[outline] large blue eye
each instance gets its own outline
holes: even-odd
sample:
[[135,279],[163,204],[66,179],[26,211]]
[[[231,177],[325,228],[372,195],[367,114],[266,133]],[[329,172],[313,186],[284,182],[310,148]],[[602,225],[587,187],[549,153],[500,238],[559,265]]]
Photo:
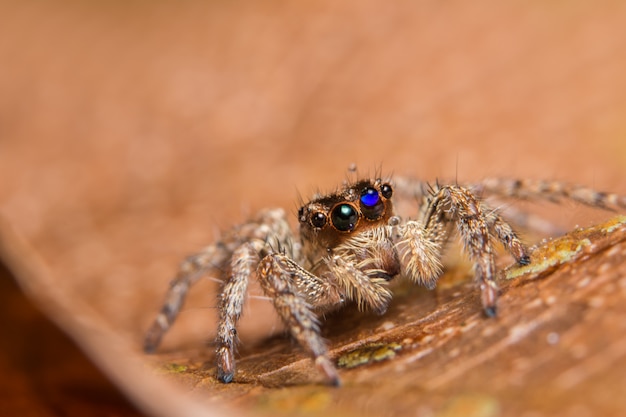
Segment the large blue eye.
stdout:
[[378,192],[375,188],[368,187],[363,190],[361,194],[360,200],[364,207],[373,207],[377,205],[380,201],[380,197]]
[[352,231],[356,226],[358,219],[358,215],[354,207],[348,204],[341,204],[334,208],[331,214],[331,220],[334,227],[338,230],[343,232]]
[[361,193],[360,199],[361,207],[361,211],[367,220],[377,220],[381,218],[384,212],[385,206],[381,199],[379,192],[375,188],[371,187],[366,187]]

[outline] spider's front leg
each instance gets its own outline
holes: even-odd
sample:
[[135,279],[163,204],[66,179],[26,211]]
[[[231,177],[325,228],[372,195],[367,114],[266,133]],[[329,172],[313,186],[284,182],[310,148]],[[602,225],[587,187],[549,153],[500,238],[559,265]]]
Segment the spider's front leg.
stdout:
[[327,348],[320,333],[319,320],[313,309],[327,309],[342,302],[342,298],[337,288],[328,281],[311,274],[284,254],[276,253],[270,253],[261,260],[257,271],[259,280],[264,291],[268,297],[272,299],[277,312],[288,329],[297,342],[313,356],[316,366],[324,375],[329,384],[337,386],[341,383],[337,372],[327,353]]
[[424,215],[423,221],[425,234],[428,240],[438,242],[446,240],[447,228],[442,226],[451,222],[455,224],[460,235],[465,250],[474,264],[474,273],[481,292],[481,300],[485,314],[490,317],[495,316],[497,311],[496,305],[498,294],[498,289],[496,281],[496,274],[491,231],[499,239],[520,264],[528,264],[529,258],[526,249],[510,226],[494,211],[484,212],[485,208],[473,193],[464,187],[451,185],[438,187],[429,200]]

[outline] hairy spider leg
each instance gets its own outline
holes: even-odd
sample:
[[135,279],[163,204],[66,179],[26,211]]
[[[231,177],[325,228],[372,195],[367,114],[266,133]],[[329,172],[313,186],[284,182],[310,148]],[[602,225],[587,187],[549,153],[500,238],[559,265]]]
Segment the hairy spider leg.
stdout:
[[326,345],[320,333],[319,322],[313,308],[298,287],[297,282],[312,282],[320,280],[308,272],[282,253],[273,253],[264,257],[259,264],[258,277],[265,294],[272,300],[277,312],[296,341],[313,356],[317,368],[322,372],[329,383],[336,386],[340,385],[340,380],[336,370],[328,355]]
[[248,221],[228,231],[221,240],[198,253],[189,257],[183,261],[175,278],[171,283],[160,311],[146,334],[144,341],[144,351],[149,353],[154,352],[180,312],[190,287],[204,275],[212,271],[218,272],[219,278],[223,280],[227,279],[227,273],[229,262],[237,248],[246,242],[265,242],[268,238],[278,246],[284,247],[292,256],[299,257],[298,248],[292,243],[293,237],[288,224],[284,210],[275,208],[262,210],[255,216]]
[[[580,203],[590,207],[608,210],[626,209],[626,196],[599,191],[591,188],[561,181],[501,178],[486,178],[480,181],[469,183],[462,183],[458,185],[471,190],[477,197],[486,198],[532,200],[541,200],[558,203],[564,200],[568,200]],[[508,220],[513,224],[524,229],[533,230],[550,235],[564,233],[561,229],[537,215],[509,206],[500,211],[505,213]],[[427,200],[432,188],[428,182],[415,179],[398,177],[395,181],[396,194],[422,202]]]
[[530,262],[530,257],[527,249],[509,223],[508,224],[497,211],[490,209],[483,203],[483,211],[487,210],[485,217],[489,228],[503,245],[507,251],[511,254],[518,264],[523,265],[528,265]]
[[471,186],[475,192],[500,196],[509,198],[528,199],[541,199],[557,203],[563,200],[571,200],[592,207],[611,210],[626,208],[626,197],[615,193],[609,193],[595,190],[591,188],[559,181],[532,180],[528,179],[521,180],[517,179],[488,178]]
[[257,239],[252,243],[243,244],[234,251],[231,263],[231,272],[230,276],[223,286],[219,296],[219,319],[217,331],[217,377],[222,382],[227,383],[232,381],[235,370],[235,361],[234,357],[237,339],[236,326],[241,315],[246,296],[250,276],[259,262],[259,252],[266,243]]
[[154,352],[159,345],[163,336],[170,328],[179,314],[187,294],[191,286],[201,277],[213,269],[221,269],[229,258],[230,252],[220,243],[206,247],[203,251],[188,257],[183,261],[175,278],[171,283],[160,311],[146,334],[144,341],[144,351],[149,353]]
[[[498,294],[492,239],[489,229],[488,217],[484,214],[480,202],[469,190],[459,186],[450,185],[437,187],[429,200],[425,211],[423,220],[426,237],[430,240],[439,241],[447,238],[447,228],[442,226],[442,224],[454,223],[460,236],[464,249],[474,264],[474,274],[481,292],[481,301],[485,314],[490,317],[495,316],[497,311],[496,305]],[[502,230],[502,222],[496,216],[492,215],[493,225]],[[504,233],[503,238],[511,240],[511,235]],[[519,259],[526,259],[525,250]],[[523,246],[519,242],[520,248],[515,245],[516,249],[522,250]],[[506,248],[511,249],[510,243]],[[512,240],[518,242],[516,238]]]

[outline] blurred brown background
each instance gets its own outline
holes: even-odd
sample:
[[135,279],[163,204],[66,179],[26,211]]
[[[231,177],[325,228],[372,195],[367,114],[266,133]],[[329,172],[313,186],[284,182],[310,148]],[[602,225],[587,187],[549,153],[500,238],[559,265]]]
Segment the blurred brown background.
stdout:
[[[560,179],[626,193],[626,46],[626,4],[618,1],[528,2],[401,1],[386,5],[368,1],[287,3],[276,1],[242,2],[130,2],[0,2],[0,214],[25,238],[49,268],[54,285],[69,301],[64,307],[80,314],[83,302],[97,318],[136,348],[179,259],[211,241],[216,231],[242,219],[250,212],[269,205],[295,210],[298,196],[332,187],[344,178],[346,167],[354,161],[363,172],[381,171],[430,179],[476,180],[488,176]],[[165,343],[170,347],[205,339],[212,326],[198,326],[188,311]],[[580,220],[581,208],[570,204],[557,215],[569,227]],[[205,295],[189,311],[211,316],[213,299]]]

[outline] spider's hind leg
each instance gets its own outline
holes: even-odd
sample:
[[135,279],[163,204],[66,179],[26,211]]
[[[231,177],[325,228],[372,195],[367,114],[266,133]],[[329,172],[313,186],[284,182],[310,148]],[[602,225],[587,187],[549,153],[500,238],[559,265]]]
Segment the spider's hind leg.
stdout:
[[216,244],[208,247],[201,252],[189,257],[182,262],[179,271],[174,279],[171,283],[160,311],[146,334],[144,341],[144,351],[148,353],[154,352],[159,345],[164,335],[172,325],[180,312],[187,294],[191,286],[201,277],[209,271],[213,269],[220,269],[223,265],[228,257],[229,253],[224,246],[220,244]]
[[[481,300],[484,311],[487,316],[492,317],[496,315],[496,305],[498,293],[493,247],[490,231],[490,220],[493,227],[502,231],[501,239],[510,239],[516,249],[519,242],[516,237],[512,238],[503,221],[493,213],[489,216],[484,214],[480,201],[467,189],[459,186],[449,185],[447,186],[439,186],[433,191],[423,215],[423,221],[426,238],[432,241],[441,241],[446,238],[445,234],[447,229],[444,225],[451,222],[455,224],[459,233],[465,250],[474,264],[474,273],[481,292]],[[521,255],[521,260],[526,255]]]
[[[506,249],[515,259],[518,264],[523,265],[528,265],[530,261],[529,251],[519,238],[517,234],[510,225],[502,218],[498,212],[494,210],[491,210],[485,215],[489,228],[503,245]],[[482,208],[486,208],[484,204]]]
[[488,194],[509,198],[536,200],[544,200],[557,203],[566,200],[571,200],[592,207],[609,210],[616,210],[626,208],[626,196],[613,193],[602,192],[591,188],[559,181],[534,180],[530,179],[487,178],[471,187],[479,193],[484,192]]

